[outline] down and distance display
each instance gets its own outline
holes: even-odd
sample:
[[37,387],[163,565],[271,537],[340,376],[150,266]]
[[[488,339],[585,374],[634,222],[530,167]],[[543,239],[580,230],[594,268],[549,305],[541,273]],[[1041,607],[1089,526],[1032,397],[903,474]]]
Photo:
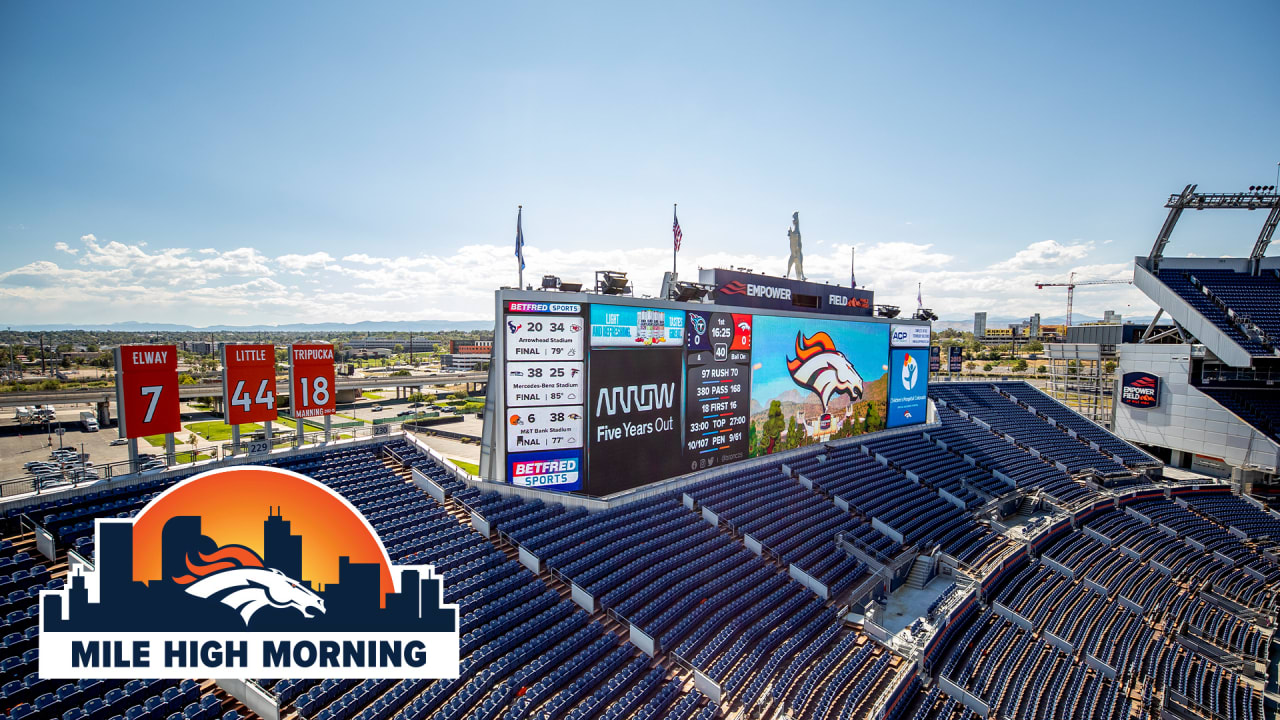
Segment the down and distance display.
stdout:
[[685,469],[692,471],[746,458],[750,394],[749,390],[752,318],[746,314],[689,312],[687,323],[686,385],[684,447]]

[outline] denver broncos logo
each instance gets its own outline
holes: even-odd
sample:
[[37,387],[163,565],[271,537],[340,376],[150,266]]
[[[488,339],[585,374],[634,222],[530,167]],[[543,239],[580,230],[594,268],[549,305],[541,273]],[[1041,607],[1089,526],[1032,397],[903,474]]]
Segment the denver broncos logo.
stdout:
[[787,360],[787,367],[794,382],[816,394],[823,403],[824,414],[830,401],[836,394],[844,394],[855,402],[863,398],[864,382],[845,355],[837,350],[833,341],[827,333],[819,332],[806,339],[799,331],[796,338],[796,358]]
[[185,586],[185,592],[199,598],[216,600],[236,610],[247,625],[258,611],[267,607],[284,609],[293,608],[309,619],[325,612],[324,601],[306,587],[274,568],[265,567],[263,560],[251,549],[241,545],[226,545],[209,554],[195,553],[186,557],[186,564],[190,574],[173,578],[174,583]]

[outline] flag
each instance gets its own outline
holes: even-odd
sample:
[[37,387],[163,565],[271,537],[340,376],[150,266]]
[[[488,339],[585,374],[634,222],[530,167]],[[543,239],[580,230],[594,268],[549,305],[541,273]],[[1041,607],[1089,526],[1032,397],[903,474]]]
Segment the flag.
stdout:
[[675,210],[673,208],[673,227],[674,247],[675,251],[679,251],[682,239],[682,233]]
[[526,266],[523,251],[524,241],[522,231],[522,208],[518,210],[517,231],[515,246],[515,255],[519,260],[521,272]]
[[917,296],[918,304],[918,308],[922,308],[923,305],[922,300],[922,294],[921,287],[918,283],[918,298]]

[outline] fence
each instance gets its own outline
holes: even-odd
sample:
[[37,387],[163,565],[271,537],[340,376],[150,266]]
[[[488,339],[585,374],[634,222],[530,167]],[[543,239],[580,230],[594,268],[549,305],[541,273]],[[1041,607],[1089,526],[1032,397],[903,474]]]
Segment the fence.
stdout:
[[[285,448],[325,445],[324,431],[304,433],[300,438],[295,431],[286,429],[273,435],[269,443],[262,432],[242,435],[238,445],[232,442],[200,446],[195,449],[141,456],[137,467],[129,460],[94,465],[92,469],[96,477],[85,478],[71,465],[57,474],[39,476],[29,475],[0,482],[0,497],[7,498],[25,495],[60,491],[106,481],[133,474],[150,475],[181,468],[195,468],[227,459],[261,455],[265,456],[273,450]],[[398,424],[391,423],[376,425],[357,423],[358,427],[331,433],[332,441],[368,437],[387,436],[402,430]],[[160,461],[147,469],[140,469],[148,460]]]

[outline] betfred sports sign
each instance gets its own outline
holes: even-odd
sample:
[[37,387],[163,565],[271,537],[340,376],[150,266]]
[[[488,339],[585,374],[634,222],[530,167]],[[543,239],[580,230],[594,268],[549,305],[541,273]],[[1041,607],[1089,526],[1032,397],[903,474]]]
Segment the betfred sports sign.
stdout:
[[290,400],[292,413],[295,418],[321,417],[335,414],[335,386],[334,353],[332,345],[291,345],[289,350],[290,366]]
[[234,425],[272,421],[277,419],[274,345],[225,345],[223,351],[223,393],[226,410],[225,419],[227,425]]
[[181,431],[178,389],[177,351],[174,345],[121,345],[115,351],[117,401],[120,437],[133,438]]
[[1130,372],[1123,375],[1121,386],[1121,402],[1132,407],[1148,409],[1159,406],[1160,386],[1160,377],[1144,372]]

